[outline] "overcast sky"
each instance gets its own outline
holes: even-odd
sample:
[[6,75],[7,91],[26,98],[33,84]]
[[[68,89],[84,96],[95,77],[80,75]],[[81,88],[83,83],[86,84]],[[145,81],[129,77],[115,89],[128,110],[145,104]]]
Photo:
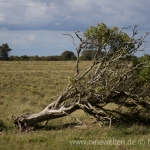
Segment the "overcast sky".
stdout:
[[[135,24],[139,24],[138,30],[140,31],[140,34],[145,33],[145,31],[150,31],[150,0],[0,0],[0,45],[3,43],[7,43],[13,50],[10,55],[37,55],[41,56],[54,55],[59,55],[66,50],[75,51],[71,38],[62,34],[67,33],[74,34],[74,32],[78,30],[84,32],[88,27],[93,26],[99,23],[103,22],[109,27],[116,26],[120,28],[130,26],[128,25],[134,26]],[[150,47],[150,37],[147,38],[148,43],[147,45],[148,47],[144,53],[149,53]],[[77,39],[76,41],[77,45],[78,43]]]

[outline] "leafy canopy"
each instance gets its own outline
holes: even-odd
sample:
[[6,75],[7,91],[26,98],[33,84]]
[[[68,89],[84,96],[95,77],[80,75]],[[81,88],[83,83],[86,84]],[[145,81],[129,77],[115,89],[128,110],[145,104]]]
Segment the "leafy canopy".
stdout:
[[129,42],[130,38],[127,33],[124,32],[119,29],[118,27],[114,26],[112,28],[108,28],[104,23],[100,23],[99,25],[98,23],[96,27],[94,27],[92,26],[85,31],[84,34],[84,35],[86,39],[91,39],[89,40],[93,39],[92,41],[92,45],[98,46],[98,45],[100,46],[105,44],[105,45],[110,47],[111,50],[116,51],[121,48],[123,49],[123,48],[125,49],[127,53],[131,53],[133,48],[134,48],[134,45],[131,40],[129,44]]

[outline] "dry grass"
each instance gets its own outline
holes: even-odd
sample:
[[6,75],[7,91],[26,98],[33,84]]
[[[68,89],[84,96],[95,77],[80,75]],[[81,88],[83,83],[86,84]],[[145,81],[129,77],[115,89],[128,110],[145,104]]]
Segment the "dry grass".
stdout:
[[[108,127],[101,128],[96,124],[90,124],[92,121],[89,116],[80,111],[75,112],[73,115],[78,116],[78,118],[88,124],[88,128],[77,128],[66,125],[70,124],[77,122],[70,117],[66,117],[50,121],[46,129],[41,129],[31,133],[13,133],[14,129],[12,121],[10,116],[13,114],[20,115],[27,112],[31,113],[38,112],[41,110],[52,101],[50,98],[55,95],[59,95],[66,86],[68,82],[68,76],[74,75],[75,62],[64,62],[66,61],[58,62],[17,62],[2,62],[1,60],[0,65],[0,118],[5,124],[8,129],[0,133],[0,150],[15,149],[13,150],[24,149],[26,150],[31,149],[54,150],[65,149],[74,149],[78,150],[83,149],[116,149],[121,150],[134,149],[150,149],[150,141],[148,146],[148,140],[150,132],[150,129],[146,127],[132,126],[134,127],[125,127],[108,129]],[[120,140],[122,139],[126,141],[132,139],[138,141],[138,139],[144,139],[146,143],[145,146],[139,146],[137,142],[135,145],[101,145],[83,144],[75,145],[71,145],[70,142],[72,140],[99,140],[106,139],[111,140],[114,138]],[[88,66],[90,62],[81,62],[80,64],[81,68],[81,71],[85,70]]]
[[[1,61],[0,64],[0,115],[0,119],[4,121],[8,125],[12,126],[13,125],[9,122],[12,122],[10,115],[12,114],[20,115],[27,112],[30,113],[38,112],[43,109],[52,101],[50,97],[56,96],[61,94],[61,93],[67,85],[69,81],[68,78],[69,76],[74,75],[75,63],[74,61],[68,62],[63,61],[59,62],[20,62],[22,61],[14,62],[5,62]],[[89,62],[81,62],[81,68],[84,70],[87,66]]]

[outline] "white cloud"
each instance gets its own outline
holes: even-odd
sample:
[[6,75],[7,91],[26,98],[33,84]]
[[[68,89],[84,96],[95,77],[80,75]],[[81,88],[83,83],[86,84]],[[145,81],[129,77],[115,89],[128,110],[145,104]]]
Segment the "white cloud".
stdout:
[[[11,53],[11,55],[41,55],[39,56],[46,55],[60,55],[63,51],[68,50],[75,51],[75,49],[72,42],[72,39],[68,36],[62,35],[68,31],[59,31],[35,30],[34,31],[26,30],[11,31],[7,30],[3,31],[0,30],[0,45],[3,43],[8,43],[8,44],[13,50]],[[75,33],[73,32],[68,32],[73,35]],[[76,38],[75,42],[78,43],[77,39]]]
[[67,20],[71,18],[71,16],[68,16],[63,19],[66,20]]
[[90,2],[91,4],[90,0],[73,0],[69,1],[71,0],[66,0],[66,5],[68,8],[69,9],[74,12],[76,13],[80,12],[84,13],[82,12],[87,12],[90,8],[91,7]]
[[26,21],[30,22],[34,21],[37,22],[41,23],[39,22],[45,21],[45,20],[47,17],[46,13],[48,8],[48,6],[44,3],[39,3],[41,2],[35,3],[36,2],[31,2],[27,4],[26,3],[27,7],[24,12],[24,17]]
[[[58,31],[64,33],[64,31],[74,31],[78,30],[83,31],[92,25],[94,26],[98,23],[103,22],[109,27],[113,26],[124,27],[131,25],[132,26],[137,23],[140,24],[139,30],[146,31],[150,31],[150,22],[149,18],[150,10],[150,0],[143,0],[145,1],[137,0],[89,0],[7,0],[0,0],[0,42],[8,42],[17,49],[22,51],[26,49],[31,49],[36,53],[36,49],[44,48],[40,45],[44,45],[45,49],[54,49],[60,52],[63,45],[67,45],[71,49],[72,41],[68,42],[68,38],[61,35],[57,32],[51,32],[54,31]],[[64,49],[67,49],[67,47],[64,46]],[[55,53],[53,50],[51,53]],[[34,45],[38,45],[37,47]]]
[[59,26],[60,24],[60,22],[57,22],[56,25]]
[[150,27],[149,15],[150,11],[149,9],[150,5],[150,1],[148,0],[143,1],[139,0],[131,0],[133,1],[128,0],[124,1],[124,0],[94,0],[62,0],[64,1],[56,0],[26,0],[10,1],[5,0],[4,2],[0,1],[0,27],[6,27],[9,29],[46,29],[55,30],[55,25],[58,21],[60,23],[59,30],[66,30],[66,21],[69,21],[70,31],[72,25],[72,30],[75,30],[75,27],[79,28],[78,26],[82,25],[82,30],[86,29],[89,25],[94,25],[102,21],[109,25],[123,26],[127,24],[130,25],[134,24],[137,22],[145,24],[147,21],[147,28]]

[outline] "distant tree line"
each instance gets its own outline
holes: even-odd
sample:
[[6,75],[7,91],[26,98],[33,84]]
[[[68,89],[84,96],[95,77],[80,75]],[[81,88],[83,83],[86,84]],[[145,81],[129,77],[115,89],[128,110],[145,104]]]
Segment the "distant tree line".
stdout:
[[10,61],[65,61],[72,60],[76,60],[76,58],[75,54],[71,51],[64,51],[61,55],[49,56],[37,56],[39,55],[31,56],[24,55],[22,56],[12,56],[12,54],[9,58]]
[[[63,61],[76,60],[76,54],[75,56],[74,52],[68,50],[64,51],[61,55],[49,56],[37,56],[39,55],[31,56],[24,55],[22,56],[12,56],[14,55],[8,56],[10,55],[10,51],[12,51],[12,50],[8,45],[6,42],[4,45],[3,43],[1,47],[0,45],[0,60],[2,60],[7,61],[5,60],[14,61]],[[93,50],[84,50],[81,55],[80,58],[80,60],[89,60],[89,61],[93,59],[94,57],[95,51]],[[104,53],[102,52],[98,55],[103,56],[104,56]]]
[[[6,42],[4,45],[3,43],[1,47],[0,45],[0,60],[3,61],[1,60],[8,61],[72,61],[76,60],[76,56],[74,52],[67,50],[61,53],[61,55],[49,56],[37,56],[39,55],[31,56],[24,55],[22,56],[12,56],[14,55],[9,56],[11,50],[12,52],[12,50],[8,45]],[[80,56],[80,60],[84,60],[89,61],[93,60],[95,54],[95,50],[83,50]],[[127,59],[125,60],[132,61],[134,63],[138,62],[137,61],[137,57],[135,56],[129,56],[125,58]],[[99,57],[104,57],[105,55],[104,50],[103,52],[99,52]],[[149,56],[148,54],[147,56]]]
[[[31,56],[24,55],[22,56],[15,56],[11,55],[8,60],[13,61],[71,61],[76,60],[76,54],[75,56],[74,52],[70,51],[64,51],[61,55],[49,56],[37,56],[39,55]],[[89,61],[93,59],[94,57],[94,53],[96,52],[92,50],[85,50],[84,52],[83,50],[81,57],[80,55],[80,60],[89,60]],[[101,53],[101,56],[105,55]]]

